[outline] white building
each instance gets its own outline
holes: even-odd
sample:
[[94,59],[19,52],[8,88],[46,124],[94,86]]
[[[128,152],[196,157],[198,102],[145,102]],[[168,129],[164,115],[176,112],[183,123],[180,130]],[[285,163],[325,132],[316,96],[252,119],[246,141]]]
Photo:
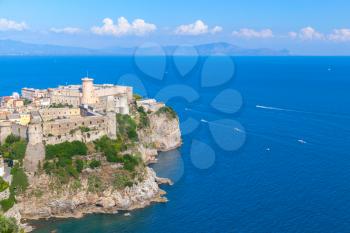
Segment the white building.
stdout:
[[21,92],[22,96],[24,99],[33,100],[37,98],[41,98],[48,97],[48,90],[44,89],[25,88],[24,88],[22,88]]
[[137,107],[143,107],[146,112],[150,111],[153,112],[154,112],[160,109],[160,108],[165,106],[165,104],[160,102],[158,102],[154,99],[142,99],[144,100],[140,100],[136,101]]

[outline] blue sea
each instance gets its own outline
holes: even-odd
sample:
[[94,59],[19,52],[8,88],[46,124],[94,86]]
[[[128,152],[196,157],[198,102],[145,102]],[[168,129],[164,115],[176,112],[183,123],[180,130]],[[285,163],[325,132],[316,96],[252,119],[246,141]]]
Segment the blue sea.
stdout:
[[[141,57],[138,61],[131,57],[0,57],[0,95],[8,95],[24,86],[40,88],[52,87],[62,84],[78,84],[86,72],[98,83],[125,83],[134,80],[135,90],[148,97],[158,96],[178,112],[183,132],[183,146],[177,150],[159,154],[159,163],[152,166],[160,176],[169,177],[176,181],[173,186],[161,186],[167,192],[168,204],[154,204],[144,209],[132,211],[129,217],[122,213],[113,215],[89,215],[81,219],[49,220],[35,221],[36,233],[55,231],[65,233],[117,233],[122,232],[165,233],[205,233],[247,233],[350,232],[350,57],[232,57],[234,71],[206,63],[206,58],[201,56],[192,68],[186,68],[186,64],[193,63],[193,59],[188,57],[171,58]],[[210,125],[223,120],[233,121],[239,125],[236,131],[245,135],[240,144],[233,150],[227,142],[233,142],[230,136],[211,129]],[[241,97],[230,95],[212,106],[212,101],[225,90],[235,90]],[[228,73],[233,76],[221,83],[210,82],[210,77],[216,80]],[[201,150],[193,150],[194,142],[199,142]],[[207,74],[210,85],[205,85],[204,79]],[[184,125],[187,119],[193,120],[190,126]],[[231,111],[238,103],[240,107]],[[190,91],[196,98],[191,99]]]

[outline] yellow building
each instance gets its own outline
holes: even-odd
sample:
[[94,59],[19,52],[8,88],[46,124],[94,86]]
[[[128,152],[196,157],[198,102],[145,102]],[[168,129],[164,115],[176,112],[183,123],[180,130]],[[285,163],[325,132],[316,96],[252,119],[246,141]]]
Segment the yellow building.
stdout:
[[30,114],[20,114],[19,124],[24,125],[28,125],[30,121]]

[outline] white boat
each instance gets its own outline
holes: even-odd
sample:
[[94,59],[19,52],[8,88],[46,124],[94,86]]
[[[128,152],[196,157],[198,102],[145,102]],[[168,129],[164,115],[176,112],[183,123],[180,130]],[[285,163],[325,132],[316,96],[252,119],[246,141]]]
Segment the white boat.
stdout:
[[307,142],[301,139],[299,139],[298,142],[302,144],[306,144]]

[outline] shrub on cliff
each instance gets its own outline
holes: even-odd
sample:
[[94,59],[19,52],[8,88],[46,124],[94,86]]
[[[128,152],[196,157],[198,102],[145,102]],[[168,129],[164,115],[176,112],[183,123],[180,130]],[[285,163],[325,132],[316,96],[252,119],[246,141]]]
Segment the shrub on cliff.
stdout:
[[101,166],[101,162],[97,160],[92,160],[89,165],[90,168],[93,169],[97,168]]
[[12,144],[16,142],[20,141],[20,137],[16,136],[12,134],[6,137],[8,138],[5,139],[5,143],[10,144]]
[[25,192],[25,191],[29,185],[28,179],[27,176],[22,168],[17,165],[11,169],[12,178],[12,182],[10,188],[11,194],[15,194],[14,195]]
[[137,108],[140,118],[139,117],[139,122],[138,127],[142,129],[142,128],[146,128],[149,127],[150,123],[150,122],[149,118],[147,114],[142,106],[141,106]]
[[2,215],[0,215],[0,233],[17,233],[24,232],[24,231],[20,229],[20,228],[17,224],[15,219],[13,218],[8,218]]
[[6,190],[9,186],[9,183],[5,181],[1,176],[0,178],[0,192],[2,192]]
[[0,146],[0,154],[1,152],[4,156],[5,157],[13,160],[17,160],[22,161],[24,157],[26,149],[27,143],[26,141],[22,140],[18,137],[14,135],[10,135],[5,139],[5,143],[4,144]]
[[127,154],[123,156],[120,152],[126,149],[124,144],[123,144],[118,140],[113,140],[107,137],[108,136],[104,136],[98,140],[94,141],[95,146],[96,150],[101,152],[105,155],[108,162],[116,162],[123,163],[125,169],[129,171],[134,171],[136,166],[142,164],[142,160],[139,156]]
[[89,176],[88,179],[88,191],[90,192],[94,192],[94,193],[103,191],[104,187],[103,183],[99,177],[92,175],[94,176]]
[[142,162],[141,158],[135,155],[134,155],[127,154],[122,156],[121,161],[123,164],[125,169],[129,171],[134,171],[136,167],[142,163]]
[[27,144],[27,142],[23,140],[21,140],[16,142],[15,141],[11,147],[10,155],[11,159],[22,161],[24,158],[26,150]]
[[59,144],[53,145],[47,145],[46,148],[46,159],[53,159],[57,157],[61,157],[70,158],[76,155],[87,155],[87,146],[82,142],[78,141],[75,141],[71,142],[64,142]]
[[10,209],[12,208],[15,203],[15,199],[14,196],[11,195],[8,199],[3,199],[5,200],[0,201],[1,210],[4,212],[6,212]]
[[77,159],[76,161],[75,159],[75,164],[77,172],[80,173],[81,173],[84,168],[84,163],[81,159]]
[[104,136],[99,139],[94,141],[95,148],[96,150],[101,152],[105,155],[108,162],[119,162],[119,160],[120,152],[121,152],[127,149],[126,145],[123,143],[122,143],[120,139],[116,140],[113,140],[107,137],[108,136]]
[[59,144],[53,145],[46,145],[46,160],[43,167],[46,173],[52,175],[56,176],[61,184],[67,184],[72,177],[76,179],[79,178],[79,173],[81,173],[84,167],[84,162],[80,159],[76,159],[74,162],[73,156],[83,156],[87,155],[88,151],[87,145],[82,142],[78,141],[71,142],[64,142]]
[[176,113],[172,108],[168,106],[164,106],[157,110],[156,114],[158,115],[162,114],[166,114],[167,117],[171,119],[173,119],[177,118],[177,114]]
[[16,195],[25,192],[25,191],[29,185],[27,176],[26,175],[23,169],[17,164],[11,169],[12,178],[12,182],[10,186],[10,197],[7,199],[1,201],[0,203],[2,211],[6,212],[7,211],[14,205],[16,201],[15,198]]
[[135,101],[140,100],[142,99],[142,96],[138,94],[135,94],[134,92],[133,96],[134,100],[137,100]]
[[131,187],[133,184],[133,180],[128,174],[122,173],[117,173],[113,175],[113,182],[112,184],[115,189],[124,189],[126,187]]
[[129,141],[134,142],[138,141],[137,129],[137,125],[135,121],[131,116],[127,115],[118,114],[116,115],[117,123],[117,134],[119,138],[123,139],[123,141]]

